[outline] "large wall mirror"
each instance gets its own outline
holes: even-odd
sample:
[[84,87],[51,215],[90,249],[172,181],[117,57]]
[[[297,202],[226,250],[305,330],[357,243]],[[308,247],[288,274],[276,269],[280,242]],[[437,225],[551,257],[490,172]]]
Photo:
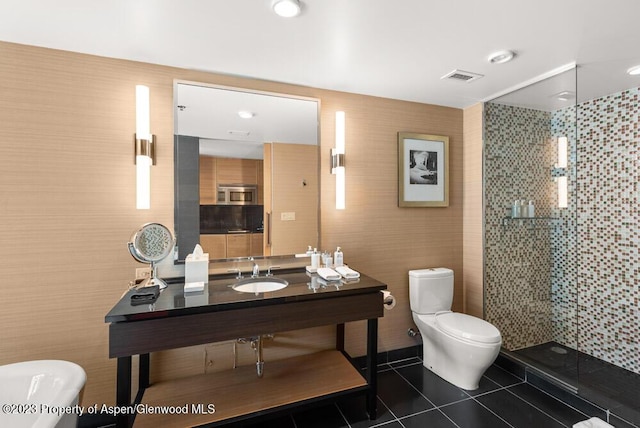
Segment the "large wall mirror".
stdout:
[[184,81],[175,81],[174,88],[175,229],[179,262],[183,261],[199,242],[211,260],[230,260],[249,257],[291,256],[305,251],[309,245],[317,247],[319,243],[319,100],[315,99]]

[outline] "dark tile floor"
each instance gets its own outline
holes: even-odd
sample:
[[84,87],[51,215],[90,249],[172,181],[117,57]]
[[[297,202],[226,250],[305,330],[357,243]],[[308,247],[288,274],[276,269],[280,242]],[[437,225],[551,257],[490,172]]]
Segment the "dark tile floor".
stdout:
[[579,395],[592,402],[640,426],[640,375],[634,373],[588,355],[563,346],[555,342],[542,344],[513,352],[525,361],[543,369],[548,373],[577,388]]
[[[252,428],[365,428],[369,427],[404,428],[428,427],[433,428],[498,428],[502,427],[525,428],[541,428],[572,427],[575,423],[592,417],[560,401],[495,365],[489,368],[483,377],[478,390],[466,391],[449,384],[423,367],[418,357],[379,365],[378,420],[369,421],[365,412],[364,397],[359,397],[343,400],[336,403],[293,413],[279,418],[245,425]],[[632,426],[617,421],[610,421],[615,427],[626,428]]]
[[[378,418],[374,421],[369,420],[365,410],[365,398],[360,396],[340,400],[334,403],[302,410],[296,410],[279,417],[227,425],[228,428],[371,428],[375,427],[403,428],[543,428],[572,427],[575,423],[597,416],[618,428],[632,428],[636,426],[602,410],[564,392],[558,393],[543,382],[531,380],[527,382],[512,374],[520,371],[512,371],[508,360],[500,359],[488,369],[481,380],[479,389],[472,391],[463,390],[450,384],[423,367],[419,356],[381,364],[378,367]],[[84,427],[113,427],[107,424],[81,424]],[[639,389],[632,395],[637,398]],[[504,371],[498,364],[509,369]],[[553,392],[553,396],[544,391]],[[562,401],[553,397],[562,397]],[[535,386],[540,384],[542,389]]]

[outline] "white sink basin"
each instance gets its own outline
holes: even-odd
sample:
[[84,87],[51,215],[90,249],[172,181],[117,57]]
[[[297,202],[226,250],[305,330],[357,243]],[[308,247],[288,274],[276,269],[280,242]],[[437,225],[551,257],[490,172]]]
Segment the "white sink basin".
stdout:
[[259,278],[249,278],[240,281],[232,286],[233,289],[240,292],[260,294],[260,293],[276,291],[287,287],[288,283],[286,280],[272,277],[261,277]]

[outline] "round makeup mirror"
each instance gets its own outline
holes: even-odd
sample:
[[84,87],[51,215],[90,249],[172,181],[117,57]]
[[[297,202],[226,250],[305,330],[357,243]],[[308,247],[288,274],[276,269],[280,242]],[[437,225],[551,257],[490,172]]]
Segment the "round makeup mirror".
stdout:
[[147,223],[134,232],[128,244],[128,247],[131,254],[137,261],[151,264],[151,268],[150,279],[147,285],[157,285],[162,289],[167,286],[166,282],[161,279],[156,277],[156,264],[164,259],[172,252],[175,242],[174,236],[168,228],[158,223]]

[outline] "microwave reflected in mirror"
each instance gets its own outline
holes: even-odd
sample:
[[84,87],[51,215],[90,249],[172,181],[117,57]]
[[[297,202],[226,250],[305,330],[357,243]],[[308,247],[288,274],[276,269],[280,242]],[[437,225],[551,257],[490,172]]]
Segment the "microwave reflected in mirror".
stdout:
[[258,205],[258,190],[257,185],[243,185],[217,184],[217,204],[224,205]]

